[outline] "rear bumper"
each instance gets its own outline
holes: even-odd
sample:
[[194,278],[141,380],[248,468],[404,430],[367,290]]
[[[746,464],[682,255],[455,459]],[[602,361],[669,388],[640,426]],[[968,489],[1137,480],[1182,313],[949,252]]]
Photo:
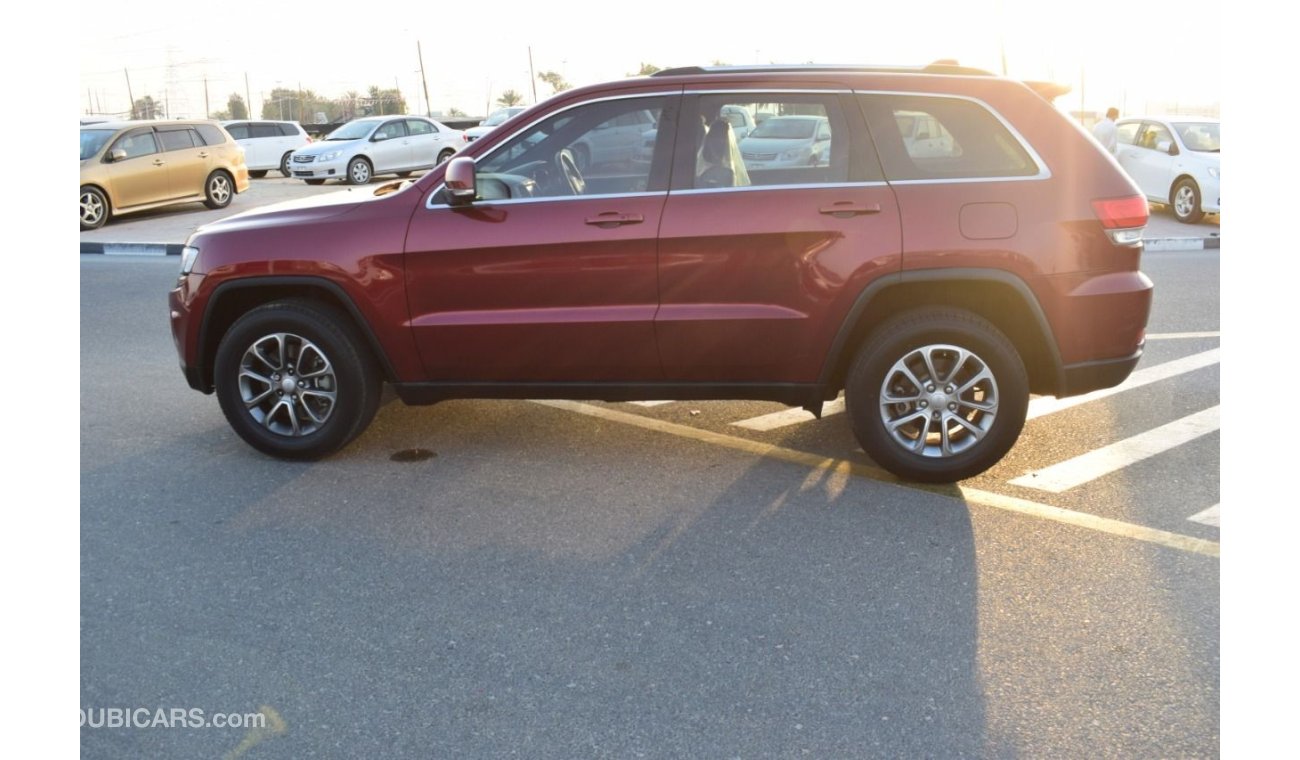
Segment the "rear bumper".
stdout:
[[1084,362],[1063,367],[1063,386],[1057,395],[1062,397],[1079,395],[1097,390],[1114,387],[1127,379],[1141,358],[1144,348],[1144,342],[1132,355],[1119,358]]

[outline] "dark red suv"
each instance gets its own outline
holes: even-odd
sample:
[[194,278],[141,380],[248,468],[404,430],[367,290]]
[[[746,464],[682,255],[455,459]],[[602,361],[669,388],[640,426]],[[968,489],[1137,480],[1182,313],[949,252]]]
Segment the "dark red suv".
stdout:
[[1118,384],[1131,372],[1142,352],[1153,284],[1138,269],[1148,204],[1118,165],[1083,131],[1023,83],[950,65],[907,69],[829,67],[685,68],[563,93],[513,118],[424,177],[245,213],[202,228],[189,239],[178,284],[170,297],[172,330],[188,384],[217,398],[233,429],[254,447],[278,457],[313,458],[335,452],[372,420],[385,380],[411,405],[452,398],[683,399],[767,399],[815,412],[843,389],[853,430],[870,458],[903,478],[941,482],[973,476],[998,462],[1019,436],[1030,394],[1073,395]]

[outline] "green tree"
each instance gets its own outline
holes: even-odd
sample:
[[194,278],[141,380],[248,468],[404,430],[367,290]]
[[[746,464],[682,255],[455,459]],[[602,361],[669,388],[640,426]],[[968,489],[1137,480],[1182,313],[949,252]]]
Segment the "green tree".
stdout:
[[137,119],[150,120],[159,118],[163,115],[159,104],[150,96],[147,95],[136,100],[132,109],[132,118]]
[[565,81],[561,75],[553,71],[546,71],[537,75],[538,79],[548,84],[552,87],[553,93],[558,93],[570,89],[571,85]]
[[462,110],[458,108],[454,107],[450,107],[447,112],[448,117],[465,117],[467,114]]
[[399,90],[393,88],[383,89],[377,86],[371,86],[368,91],[369,102],[364,104],[370,109],[369,114],[376,115],[405,114],[407,109],[406,103]]
[[628,74],[628,76],[648,76],[662,70],[662,68],[653,64],[644,62],[640,64],[640,69],[635,74]]
[[248,110],[242,96],[237,93],[232,93],[228,99],[228,119],[248,119]]
[[503,106],[508,107],[517,105],[523,102],[523,96],[511,89],[503,92],[497,100],[497,104]]

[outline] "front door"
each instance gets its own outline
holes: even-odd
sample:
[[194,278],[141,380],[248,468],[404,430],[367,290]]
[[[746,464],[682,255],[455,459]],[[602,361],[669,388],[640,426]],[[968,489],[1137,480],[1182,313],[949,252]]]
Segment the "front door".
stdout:
[[111,163],[108,169],[110,189],[113,205],[117,208],[122,209],[169,200],[170,194],[167,159],[160,150],[153,129],[149,127],[143,127],[129,131],[118,138],[106,155],[110,157],[115,150],[123,150],[126,154],[125,158]]
[[[478,196],[470,206],[451,207],[440,190],[416,208],[407,237],[406,266],[412,332],[431,381],[500,383],[651,382],[663,377],[655,344],[653,318],[658,305],[656,238],[666,195],[669,148],[657,151],[649,165],[578,169],[572,148],[601,126],[636,110],[649,110],[657,117],[671,110],[675,97],[660,96],[612,99],[565,108],[518,134],[478,160]],[[660,140],[670,146],[672,130],[659,130]]]
[[397,170],[409,166],[412,160],[411,147],[404,120],[396,119],[383,124],[372,136],[369,154],[376,174]]

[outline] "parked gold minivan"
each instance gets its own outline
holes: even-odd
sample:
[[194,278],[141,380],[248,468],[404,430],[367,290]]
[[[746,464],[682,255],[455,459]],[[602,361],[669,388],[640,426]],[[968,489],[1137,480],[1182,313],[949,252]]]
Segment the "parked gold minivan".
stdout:
[[243,151],[216,121],[123,121],[86,125],[81,128],[80,222],[82,230],[100,228],[111,216],[174,204],[202,202],[210,209],[219,209],[228,206],[236,193],[246,191],[250,184]]

